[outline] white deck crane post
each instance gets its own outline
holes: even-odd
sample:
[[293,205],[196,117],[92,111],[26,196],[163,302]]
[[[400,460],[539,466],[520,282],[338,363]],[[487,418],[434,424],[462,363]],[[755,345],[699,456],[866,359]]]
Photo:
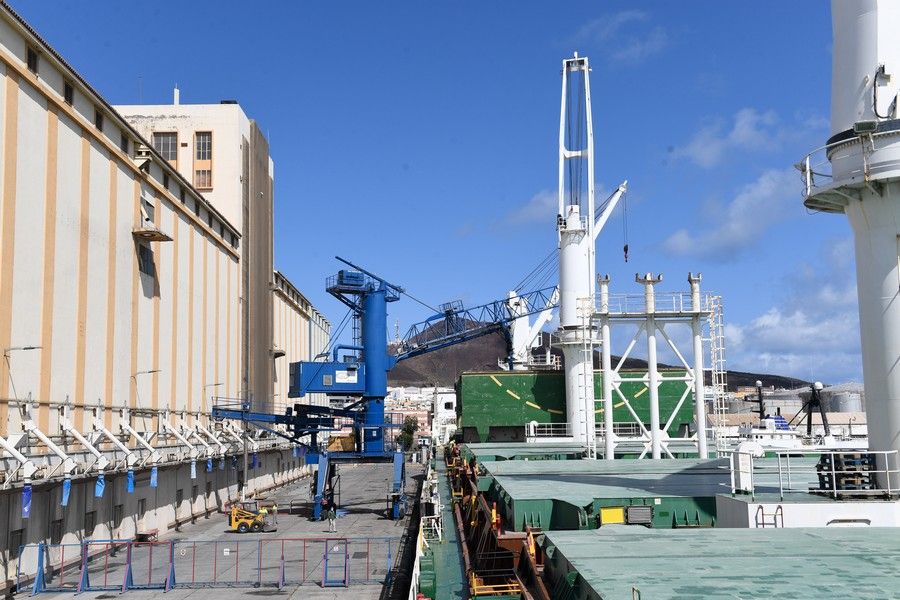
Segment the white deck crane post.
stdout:
[[590,325],[579,315],[578,300],[594,298],[594,176],[593,141],[588,58],[576,55],[563,61],[559,141],[558,205],[557,223],[560,267],[559,285],[560,299],[558,342],[563,354],[566,390],[567,418],[573,440],[581,443],[590,450],[595,434],[593,402],[593,369],[592,358],[593,338]]
[[595,244],[598,235],[626,190],[627,182],[623,182],[609,199],[598,217],[595,210],[594,147],[588,58],[575,55],[563,61],[559,138],[558,206],[557,222],[560,266],[559,285],[559,316],[558,345],[563,352],[566,384],[567,416],[573,440],[582,443],[593,458],[596,441],[593,353],[598,342],[592,320],[584,314],[585,309],[592,312],[595,301]]
[[[529,315],[533,311],[525,299],[520,297],[516,291],[509,291],[509,297],[507,301],[507,307],[510,317],[515,317],[509,326],[512,350],[511,355],[511,369],[516,370],[527,370],[531,364],[531,351],[539,341],[538,337],[543,327],[550,322],[559,299],[559,287],[555,288],[543,309],[535,318],[534,323],[530,322]],[[497,362],[504,369],[510,368],[510,360],[501,360]]]

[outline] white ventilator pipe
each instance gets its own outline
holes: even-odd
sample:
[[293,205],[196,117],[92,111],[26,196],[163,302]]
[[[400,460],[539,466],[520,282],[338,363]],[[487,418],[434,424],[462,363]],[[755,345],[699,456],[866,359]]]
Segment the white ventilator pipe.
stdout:
[[655,278],[649,273],[643,276],[635,275],[636,282],[641,284],[645,287],[646,322],[648,357],[648,377],[647,382],[649,393],[650,413],[651,459],[661,459],[661,436],[659,406],[659,381],[656,336],[657,327],[655,320],[655,302],[654,285],[662,280],[661,274]]
[[[847,214],[854,233],[862,356],[869,444],[872,451],[900,451],[900,278],[900,120],[898,116],[898,91],[900,76],[900,2],[885,0],[832,0],[833,40],[831,135],[825,152],[832,169],[831,179],[815,178],[822,167],[807,160],[801,167],[809,184],[804,202],[807,207],[822,211]],[[892,489],[900,485],[900,478],[895,475],[891,482]],[[887,466],[897,467],[896,457]],[[882,474],[880,484],[888,483]]]
[[701,312],[703,308],[701,304],[700,283],[702,279],[701,274],[695,275],[689,272],[688,277],[691,295],[691,310],[694,314],[692,318],[693,366],[695,414],[695,418],[697,425],[697,440],[698,454],[700,458],[708,458],[706,409],[705,402],[705,390],[703,356]]
[[598,277],[600,287],[601,341],[601,355],[603,398],[604,418],[604,459],[609,460],[614,460],[615,443],[614,434],[614,417],[613,412],[614,408],[613,395],[613,371],[611,361],[611,338],[609,312],[609,275]]

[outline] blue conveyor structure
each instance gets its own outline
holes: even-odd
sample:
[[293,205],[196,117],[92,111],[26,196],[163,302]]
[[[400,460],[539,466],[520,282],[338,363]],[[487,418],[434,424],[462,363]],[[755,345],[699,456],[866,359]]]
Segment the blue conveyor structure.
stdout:
[[[417,356],[498,331],[509,337],[507,325],[524,314],[509,311],[505,299],[468,309],[457,302],[442,305],[435,315],[411,327],[398,346],[395,354],[389,354],[387,344],[387,304],[398,300],[405,291],[400,287],[344,259],[336,257],[350,268],[341,270],[327,280],[326,290],[349,308],[353,316],[361,325],[353,345],[335,345],[331,361],[298,362],[290,365],[289,398],[299,398],[311,392],[359,398],[343,408],[298,403],[281,414],[255,412],[249,402],[215,405],[211,413],[214,419],[237,419],[307,447],[306,464],[318,464],[313,518],[320,519],[322,510],[332,502],[337,463],[392,462],[395,468],[390,495],[390,513],[396,519],[402,516],[406,507],[404,457],[402,448],[397,448],[390,431],[401,427],[402,423],[386,417],[384,406],[389,372],[398,361]],[[342,430],[349,423],[353,432],[353,450],[320,452],[318,434]],[[534,314],[552,305],[553,287],[520,295],[531,308],[524,315]],[[352,353],[340,361],[339,350],[348,350]],[[273,425],[284,425],[287,433],[276,429]]]

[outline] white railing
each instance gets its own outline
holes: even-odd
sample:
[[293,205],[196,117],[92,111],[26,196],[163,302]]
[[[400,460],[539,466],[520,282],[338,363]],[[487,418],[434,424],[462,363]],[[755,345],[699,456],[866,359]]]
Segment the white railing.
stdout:
[[415,554],[411,572],[411,579],[408,600],[416,600],[419,592],[419,580],[421,572],[421,560],[429,544],[429,536],[435,536],[439,541],[442,537],[441,505],[438,490],[437,474],[432,468],[429,460],[419,498],[419,510],[424,511],[426,503],[434,502],[434,509],[437,520],[430,516],[421,515],[415,547]]
[[442,516],[439,511],[437,514],[429,516],[422,516],[421,525],[424,539],[426,543],[436,542],[439,543],[442,541],[443,537],[442,533],[443,529]]
[[[828,155],[839,147],[860,144],[860,153],[865,158],[880,149],[884,148],[887,144],[880,144],[887,137],[900,135],[900,130],[890,130],[841,140],[815,149],[794,166],[801,173],[804,197],[808,197],[816,192],[826,189],[833,183],[832,165]],[[868,160],[862,160],[857,168],[848,170],[842,174],[842,178],[853,179],[865,179],[868,166]]]
[[[754,494],[761,485],[773,487],[771,482],[777,478],[779,496],[783,500],[786,494],[809,493],[825,494],[835,499],[853,497],[891,497],[900,494],[900,457],[896,451],[810,451],[787,450],[775,452],[777,460],[774,464],[770,461],[759,462],[749,453],[736,451],[732,452],[731,471],[731,481],[732,493],[747,491]],[[858,468],[840,468],[835,465],[839,461],[857,460],[872,463]],[[847,479],[856,476],[867,481],[867,487],[847,487]],[[820,459],[813,464],[808,459],[817,455]],[[763,477],[764,484],[756,484]],[[829,457],[825,462],[821,457]]]
[[526,433],[526,438],[558,438],[571,437],[571,425],[568,423],[529,423],[525,425]]
[[[694,308],[690,292],[655,292],[654,297],[655,310],[653,314],[680,314],[696,312],[708,312],[713,304],[713,298],[714,294],[708,293],[701,294],[700,305]],[[608,301],[608,312],[613,315],[637,315],[646,314],[647,310],[645,294],[609,294]],[[595,306],[596,312],[605,312],[598,295]]]

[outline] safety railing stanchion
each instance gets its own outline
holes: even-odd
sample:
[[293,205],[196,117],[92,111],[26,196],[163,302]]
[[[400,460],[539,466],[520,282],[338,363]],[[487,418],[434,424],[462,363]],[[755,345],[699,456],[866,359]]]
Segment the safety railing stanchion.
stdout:
[[345,539],[344,542],[344,581],[345,587],[349,587],[349,576],[350,564],[349,541]]
[[388,542],[388,548],[387,559],[386,572],[385,585],[387,585],[391,582],[392,576],[392,546],[390,540]]
[[831,476],[832,494],[833,499],[837,499],[837,491],[836,478],[835,461],[836,457],[835,453],[829,453],[830,455]]
[[256,585],[258,588],[261,584],[262,566],[262,540],[258,540],[257,557],[257,571],[258,573]]
[[175,542],[171,541],[169,544],[169,564],[168,575],[166,579],[164,591],[167,592],[174,588],[175,582],[175,572],[174,561],[175,549]]
[[132,542],[129,541],[126,545],[126,557],[125,572],[123,578],[122,587],[121,591],[123,593],[133,587],[133,583],[132,560],[133,556],[132,549]]
[[[39,543],[37,547],[38,548],[37,569],[34,583],[32,589],[32,596],[44,591],[46,586],[44,571],[44,543]],[[21,557],[24,546],[19,548],[19,556]],[[17,573],[19,570],[20,564],[17,564]],[[17,581],[18,579],[18,572],[17,574]]]
[[281,590],[285,587],[285,569],[284,546],[284,540],[281,540],[280,570],[279,574],[278,589]]
[[788,486],[789,491],[792,491],[792,474],[791,467],[790,454],[786,455],[787,464]]
[[784,501],[784,488],[782,472],[782,462],[781,460],[782,456],[780,452],[777,455],[778,466],[779,484],[780,496],[780,500]]
[[79,594],[86,590],[90,586],[88,570],[88,547],[86,543],[82,543],[81,548],[81,569],[79,583],[76,590],[76,594]]

